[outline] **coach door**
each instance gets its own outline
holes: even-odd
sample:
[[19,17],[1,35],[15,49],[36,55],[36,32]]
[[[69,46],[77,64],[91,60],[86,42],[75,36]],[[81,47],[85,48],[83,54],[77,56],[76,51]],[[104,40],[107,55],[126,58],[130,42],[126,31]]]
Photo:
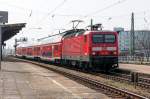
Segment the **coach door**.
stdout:
[[52,45],[52,59],[54,56],[54,45]]

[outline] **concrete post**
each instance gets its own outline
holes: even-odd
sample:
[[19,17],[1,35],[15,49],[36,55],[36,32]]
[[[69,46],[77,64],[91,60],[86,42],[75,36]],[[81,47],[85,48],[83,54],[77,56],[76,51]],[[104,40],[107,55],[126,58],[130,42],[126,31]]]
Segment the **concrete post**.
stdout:
[[133,56],[135,51],[135,39],[134,26],[134,13],[132,13],[131,20],[131,33],[130,37],[131,35],[130,40],[131,40],[130,43],[130,52],[131,56]]

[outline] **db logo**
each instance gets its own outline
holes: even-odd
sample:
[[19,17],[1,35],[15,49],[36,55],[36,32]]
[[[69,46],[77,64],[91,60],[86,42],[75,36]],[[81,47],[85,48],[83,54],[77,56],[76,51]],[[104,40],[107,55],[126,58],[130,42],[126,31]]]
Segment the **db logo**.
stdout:
[[106,47],[102,47],[102,50],[106,50]]

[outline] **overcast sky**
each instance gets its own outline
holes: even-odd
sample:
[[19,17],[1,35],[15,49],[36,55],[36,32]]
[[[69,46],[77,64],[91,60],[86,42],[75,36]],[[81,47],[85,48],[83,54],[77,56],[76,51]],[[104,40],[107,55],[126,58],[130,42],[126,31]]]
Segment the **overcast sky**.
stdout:
[[[17,35],[7,42],[10,46],[10,44],[14,38],[27,37],[31,39],[31,38],[35,38],[35,39],[43,37],[50,35],[54,33],[58,33],[58,29],[69,29],[73,26],[72,25],[69,21],[76,19],[80,19],[84,21],[84,22],[79,25],[79,27],[85,27],[90,24],[91,17],[94,21],[94,23],[102,23],[104,28],[105,29],[109,30],[113,30],[114,27],[122,27],[128,30],[130,29],[131,13],[134,12],[135,14],[135,29],[139,30],[144,29],[150,29],[150,9],[149,4],[150,6],[150,0],[0,0],[0,10],[3,11],[8,11],[9,13],[9,23],[27,23],[27,26]],[[37,29],[40,28],[42,29]]]

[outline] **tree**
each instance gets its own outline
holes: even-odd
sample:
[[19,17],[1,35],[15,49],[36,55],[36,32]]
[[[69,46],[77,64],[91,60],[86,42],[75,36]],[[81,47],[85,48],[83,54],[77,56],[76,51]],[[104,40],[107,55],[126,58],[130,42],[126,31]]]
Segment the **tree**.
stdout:
[[145,54],[144,55],[146,58],[148,62],[150,58],[150,31],[144,31],[142,32],[137,32],[136,38],[136,42],[135,46],[136,44],[136,49],[140,51],[140,52]]

